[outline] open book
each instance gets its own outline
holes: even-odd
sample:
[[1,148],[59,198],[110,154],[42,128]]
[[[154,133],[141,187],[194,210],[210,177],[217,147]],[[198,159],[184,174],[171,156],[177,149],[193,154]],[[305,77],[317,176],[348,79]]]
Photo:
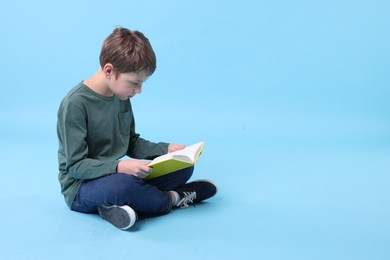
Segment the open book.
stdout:
[[148,176],[147,176],[145,180],[149,180],[170,173],[189,167],[195,165],[203,149],[205,142],[200,142],[187,147],[185,149],[165,154],[156,158],[147,165],[153,169],[152,173]]

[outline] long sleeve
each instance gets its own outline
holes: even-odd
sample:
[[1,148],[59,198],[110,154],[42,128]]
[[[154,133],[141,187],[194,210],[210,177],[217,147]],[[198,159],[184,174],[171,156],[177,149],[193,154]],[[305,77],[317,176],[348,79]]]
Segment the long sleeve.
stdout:
[[105,158],[101,157],[91,158],[91,154],[93,151],[89,152],[89,146],[87,142],[88,138],[88,133],[87,116],[85,112],[77,106],[69,103],[59,114],[58,119],[58,127],[57,129],[62,149],[60,149],[62,153],[60,164],[62,165],[62,170],[65,170],[69,176],[75,179],[94,179],[115,172],[118,163],[117,159],[111,158]]

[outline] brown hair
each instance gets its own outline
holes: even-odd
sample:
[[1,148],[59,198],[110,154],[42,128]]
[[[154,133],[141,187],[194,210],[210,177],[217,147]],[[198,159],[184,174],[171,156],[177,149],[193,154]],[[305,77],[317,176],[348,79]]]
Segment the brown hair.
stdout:
[[156,68],[156,57],[149,41],[141,32],[128,30],[128,29],[119,27],[113,30],[113,31],[105,40],[102,47],[99,59],[100,61],[100,66],[103,68],[108,63],[112,63],[116,77],[118,73],[137,72],[143,70],[148,70],[148,76],[152,75]]

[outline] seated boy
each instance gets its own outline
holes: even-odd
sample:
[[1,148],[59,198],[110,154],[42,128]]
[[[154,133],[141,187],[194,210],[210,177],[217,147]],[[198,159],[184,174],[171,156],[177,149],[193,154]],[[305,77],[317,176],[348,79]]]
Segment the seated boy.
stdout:
[[[142,91],[143,83],[154,73],[156,66],[155,54],[148,40],[142,33],[122,28],[116,28],[104,41],[100,56],[100,68],[92,77],[79,83],[63,98],[58,111],[57,131],[59,142],[58,158],[59,162],[59,178],[62,193],[68,206],[75,211],[86,213],[97,213],[115,226],[124,230],[130,228],[138,218],[138,214],[151,214],[160,215],[169,213],[173,207],[186,207],[190,204],[202,201],[215,195],[218,187],[210,181],[204,180],[187,183],[193,173],[194,167],[185,169],[147,181],[143,180],[152,170],[143,159],[149,160],[168,152],[183,149],[184,145],[151,142],[142,138],[135,131],[135,124],[130,99]],[[127,155],[132,159],[119,160]]]

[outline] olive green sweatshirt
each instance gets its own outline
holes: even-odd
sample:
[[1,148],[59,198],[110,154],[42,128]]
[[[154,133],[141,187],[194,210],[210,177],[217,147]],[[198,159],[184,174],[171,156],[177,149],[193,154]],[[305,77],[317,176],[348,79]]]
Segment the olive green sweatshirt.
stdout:
[[135,131],[135,123],[130,100],[121,100],[114,96],[108,97],[100,95],[89,88],[81,82],[68,93],[62,101],[58,110],[57,133],[59,141],[58,159],[59,163],[59,173],[58,177],[61,185],[61,191],[68,206],[71,207],[82,181],[97,178],[110,174],[115,173],[119,159],[126,155],[132,158],[139,159],[152,159],[167,152],[168,143],[156,143],[148,141],[140,137]]

